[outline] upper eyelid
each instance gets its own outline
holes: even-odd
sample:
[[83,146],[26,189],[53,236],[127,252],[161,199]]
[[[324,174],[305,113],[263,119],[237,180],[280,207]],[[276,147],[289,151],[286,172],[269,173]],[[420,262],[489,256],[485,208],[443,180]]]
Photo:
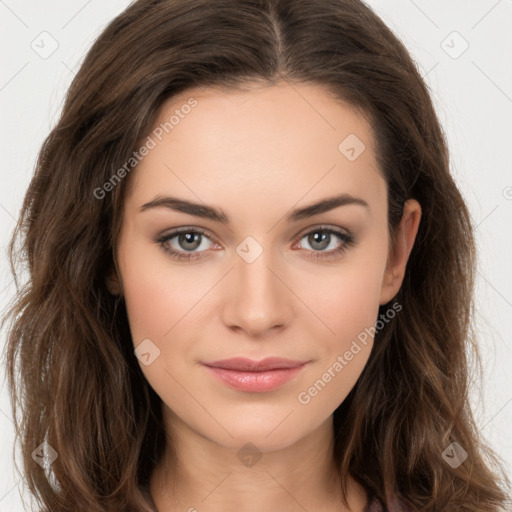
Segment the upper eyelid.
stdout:
[[182,233],[188,233],[192,232],[200,234],[207,237],[213,241],[214,241],[216,237],[211,235],[210,231],[206,229],[195,227],[181,227],[179,228],[175,228],[167,233],[160,236],[159,239],[169,239],[174,237]]

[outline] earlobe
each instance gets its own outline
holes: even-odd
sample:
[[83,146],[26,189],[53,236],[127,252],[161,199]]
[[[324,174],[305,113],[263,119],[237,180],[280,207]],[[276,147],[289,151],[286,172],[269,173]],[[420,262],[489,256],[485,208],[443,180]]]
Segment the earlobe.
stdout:
[[421,217],[421,206],[415,199],[410,199],[405,202],[402,218],[397,228],[394,238],[394,243],[390,249],[382,285],[380,301],[381,305],[385,304],[391,300],[397,294],[404,279],[407,262],[417,234]]
[[113,295],[120,295],[121,288],[118,276],[114,265],[111,265],[109,271],[106,276],[105,280],[108,291]]

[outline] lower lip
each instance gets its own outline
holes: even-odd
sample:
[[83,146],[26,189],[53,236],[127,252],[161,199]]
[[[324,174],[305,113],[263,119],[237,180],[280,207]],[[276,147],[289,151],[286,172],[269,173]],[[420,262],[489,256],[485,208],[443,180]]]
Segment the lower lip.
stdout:
[[230,386],[237,389],[248,392],[261,392],[270,391],[283,385],[295,376],[305,367],[306,363],[302,365],[294,368],[270,370],[258,372],[252,372],[219,368],[204,365],[209,370],[218,378]]

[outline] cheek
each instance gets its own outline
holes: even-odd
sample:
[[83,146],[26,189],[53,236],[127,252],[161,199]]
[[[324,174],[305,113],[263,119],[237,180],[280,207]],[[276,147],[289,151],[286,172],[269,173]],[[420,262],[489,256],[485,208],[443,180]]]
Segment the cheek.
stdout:
[[341,348],[366,328],[374,325],[377,319],[385,262],[381,252],[376,251],[363,255],[357,255],[350,261],[345,262],[328,273],[324,272],[322,276],[316,275],[317,279],[304,283],[304,294],[307,298],[308,303],[314,305],[314,310],[324,323],[324,330],[327,336],[330,329],[332,341],[329,345],[337,345]]
[[382,266],[365,258],[364,264],[347,266],[336,273],[336,277],[330,280],[328,291],[321,294],[317,287],[312,298],[330,332],[320,324],[316,329],[316,354],[318,358],[296,396],[302,414],[317,418],[321,418],[333,412],[343,402],[358,380],[369,358],[373,344],[373,331],[378,315]]
[[311,280],[304,285],[303,291],[310,290],[307,301],[314,306],[315,311],[324,323],[316,321],[313,335],[318,341],[316,348],[319,358],[311,379],[302,390],[304,394],[298,397],[301,404],[309,403],[315,408],[332,410],[343,401],[358,379],[368,360],[373,343],[374,328],[378,318],[381,287],[386,260],[386,247],[385,240],[376,239],[376,242],[363,251],[356,251],[341,264],[330,272],[317,275],[316,283]]
[[358,273],[357,268],[351,271],[349,275],[345,276],[342,282],[339,282],[339,294],[336,306],[333,302],[331,308],[333,311],[335,329],[345,333],[344,340],[348,335],[351,339],[364,329],[374,324],[378,314],[380,293],[381,275],[377,272],[375,268],[364,267],[360,267]]
[[[192,278],[193,273],[184,271],[184,266],[174,265],[167,260],[165,256],[155,254],[154,248],[139,247],[134,243],[122,261],[121,269],[126,308],[134,349],[140,346],[140,353],[150,352],[149,365],[138,355],[140,368],[151,386],[168,404],[180,405],[183,399],[179,385],[193,358],[191,352],[194,347],[193,336],[190,332],[190,322],[194,320],[195,307],[208,292],[210,279]],[[174,375],[179,381],[173,380]]]
[[124,289],[127,312],[131,331],[135,346],[143,339],[148,338],[156,340],[161,338],[171,328],[175,321],[173,312],[179,309],[179,302],[173,287],[169,286],[165,279],[156,275],[145,267],[132,269],[128,267],[124,276]]
[[186,265],[178,265],[167,257],[163,251],[155,249],[153,245],[146,242],[127,244],[131,250],[125,252],[121,262],[121,271],[123,278],[123,284],[127,313],[135,346],[143,339],[148,338],[163,341],[168,337],[186,321],[189,314],[193,314],[192,308],[208,291],[208,279],[201,277],[202,272],[197,266],[194,272],[186,271]]

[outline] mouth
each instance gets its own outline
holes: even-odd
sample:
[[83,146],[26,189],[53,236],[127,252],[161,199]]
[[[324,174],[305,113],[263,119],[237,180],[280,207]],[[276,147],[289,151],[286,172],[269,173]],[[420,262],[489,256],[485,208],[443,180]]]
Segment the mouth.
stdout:
[[205,363],[203,364],[212,374],[230,387],[247,392],[264,392],[273,390],[283,385],[297,375],[309,362],[273,357],[269,357],[260,361],[256,361],[245,358],[235,358]]

